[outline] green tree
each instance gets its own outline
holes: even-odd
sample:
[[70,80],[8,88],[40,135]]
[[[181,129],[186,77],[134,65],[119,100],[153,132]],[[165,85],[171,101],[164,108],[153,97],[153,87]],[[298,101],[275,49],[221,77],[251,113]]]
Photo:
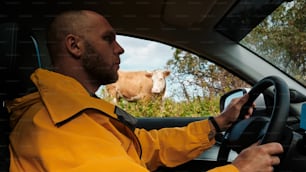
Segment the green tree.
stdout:
[[285,3],[278,8],[257,27],[240,42],[250,49],[256,52],[270,62],[277,65],[280,69],[291,75],[304,84],[306,84],[306,40],[306,0],[298,0],[286,3]]
[[189,102],[194,100],[192,99],[204,99],[212,100],[219,97],[226,92],[233,89],[237,88],[246,87],[250,87],[250,86],[224,69],[206,60],[188,52],[179,49],[175,49],[173,54],[173,58],[168,61],[167,66],[171,71],[172,74],[168,80],[168,83],[176,88],[172,92],[173,96],[179,96],[180,98]]

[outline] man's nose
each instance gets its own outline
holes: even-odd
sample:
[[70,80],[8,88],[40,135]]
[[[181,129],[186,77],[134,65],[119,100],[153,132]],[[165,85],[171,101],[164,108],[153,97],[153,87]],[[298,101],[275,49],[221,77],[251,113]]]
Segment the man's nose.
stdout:
[[124,52],[124,50],[121,46],[116,40],[115,43],[115,53],[120,55],[121,54],[125,53]]

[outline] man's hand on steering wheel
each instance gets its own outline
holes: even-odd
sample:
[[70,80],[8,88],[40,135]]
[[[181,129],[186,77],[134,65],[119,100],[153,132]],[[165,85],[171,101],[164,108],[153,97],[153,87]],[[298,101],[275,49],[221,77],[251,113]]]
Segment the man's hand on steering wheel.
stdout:
[[280,158],[276,155],[283,152],[283,148],[281,144],[274,142],[273,143],[269,143],[262,145],[254,144],[251,146],[243,150],[239,155],[232,163],[235,167],[239,169],[239,172],[270,172],[274,171],[274,167],[272,166],[278,165],[280,162]]
[[[229,105],[225,108],[221,114],[215,117],[215,121],[216,121],[221,131],[224,131],[230,127],[237,119],[240,113],[242,107],[247,101],[250,95],[246,94],[245,95],[239,98],[236,98],[231,101]],[[255,104],[252,104],[254,105],[250,107],[244,117],[245,117],[245,119],[249,118],[252,114],[253,113],[253,109],[255,106]]]

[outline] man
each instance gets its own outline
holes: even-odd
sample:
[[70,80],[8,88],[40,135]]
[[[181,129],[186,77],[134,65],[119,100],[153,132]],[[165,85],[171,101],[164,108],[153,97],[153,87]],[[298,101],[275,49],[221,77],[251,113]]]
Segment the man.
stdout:
[[[206,120],[194,122],[185,127],[179,128],[170,128],[148,131],[134,127],[135,119],[122,110],[115,106],[95,97],[94,93],[101,84],[107,84],[115,82],[118,78],[117,72],[120,62],[119,56],[125,51],[116,41],[116,34],[114,30],[104,17],[95,12],[84,10],[66,12],[58,16],[51,25],[48,35],[48,46],[54,67],[54,72],[38,68],[30,77],[36,86],[38,91],[7,103],[7,107],[12,114],[11,123],[13,130],[10,136],[11,165],[9,171],[67,171],[71,172],[82,171],[127,171],[140,172],[153,171],[162,165],[173,167],[186,162],[196,157],[215,143],[214,137],[216,129],[225,130],[237,119],[241,106],[248,100],[248,95],[232,101],[228,108],[212,121]],[[210,172],[220,171],[224,172],[239,171],[243,172],[262,171],[273,171],[273,165],[279,164],[279,158],[273,155],[283,152],[282,146],[277,143],[270,143],[265,145],[254,145],[242,151],[232,164],[210,170]],[[246,116],[247,118],[252,113],[251,108]]]

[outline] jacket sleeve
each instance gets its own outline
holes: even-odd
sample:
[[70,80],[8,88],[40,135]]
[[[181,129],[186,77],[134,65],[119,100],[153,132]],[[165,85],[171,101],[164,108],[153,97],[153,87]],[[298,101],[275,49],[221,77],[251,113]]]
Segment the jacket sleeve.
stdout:
[[169,167],[173,167],[184,163],[197,157],[204,151],[208,149],[215,143],[214,139],[209,140],[208,136],[211,131],[210,126],[207,120],[202,120],[191,123],[185,127],[165,128],[158,130],[153,130],[147,131],[143,129],[136,129],[135,134],[137,135],[142,146],[142,160],[151,171],[155,170],[157,168],[162,165]]
[[206,172],[239,172],[239,170],[234,166],[230,164],[231,165],[227,165],[215,168],[208,171]]

